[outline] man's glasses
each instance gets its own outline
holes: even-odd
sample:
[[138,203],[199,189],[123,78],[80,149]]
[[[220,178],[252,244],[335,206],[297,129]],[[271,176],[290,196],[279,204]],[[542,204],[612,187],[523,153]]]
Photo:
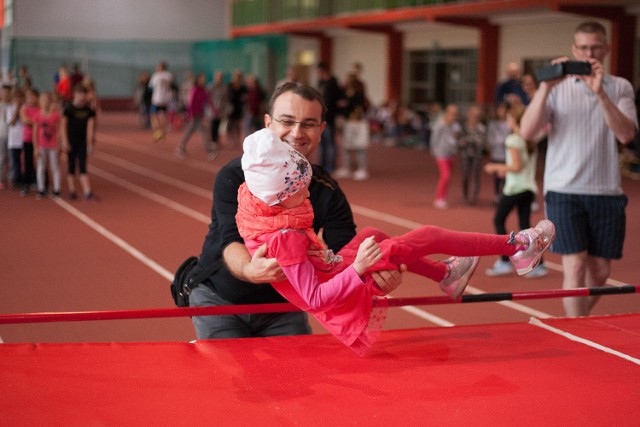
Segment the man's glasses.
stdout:
[[321,126],[321,124],[311,121],[296,121],[289,119],[278,119],[272,117],[274,121],[279,123],[286,128],[293,128],[296,124],[300,124],[300,129],[304,131],[312,131]]
[[583,45],[577,46],[579,45],[574,45],[577,50],[581,52],[598,52],[602,51],[605,47],[605,45],[597,44],[599,45]]

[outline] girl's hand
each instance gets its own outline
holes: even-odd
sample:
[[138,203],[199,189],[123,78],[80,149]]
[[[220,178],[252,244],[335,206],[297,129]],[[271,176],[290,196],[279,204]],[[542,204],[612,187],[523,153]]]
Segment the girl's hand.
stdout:
[[353,265],[356,271],[359,275],[363,275],[367,269],[371,267],[382,258],[382,253],[378,245],[375,241],[374,235],[364,240],[360,245]]

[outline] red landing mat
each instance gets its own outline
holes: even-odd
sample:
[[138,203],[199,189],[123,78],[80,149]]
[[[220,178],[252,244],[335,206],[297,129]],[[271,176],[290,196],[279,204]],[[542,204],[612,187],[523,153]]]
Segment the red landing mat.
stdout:
[[[0,424],[10,426],[56,425],[73,426],[176,426],[293,425],[316,426],[356,425],[513,426],[521,425],[568,426],[602,425],[637,426],[640,403],[640,365],[530,324],[505,324],[499,325],[385,331],[371,353],[362,359],[328,335],[172,343],[0,344]],[[637,356],[640,352],[640,314],[568,320],[543,320],[548,324],[588,339]]]

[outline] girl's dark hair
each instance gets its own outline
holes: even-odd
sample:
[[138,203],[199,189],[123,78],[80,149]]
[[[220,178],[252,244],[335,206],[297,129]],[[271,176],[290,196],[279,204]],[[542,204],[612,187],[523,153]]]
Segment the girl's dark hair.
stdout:
[[[513,119],[519,128],[523,114],[524,115],[525,110],[525,106],[518,104],[514,104],[508,107],[507,112]],[[526,144],[527,150],[530,155],[534,153],[537,147],[537,143],[535,141],[525,140]]]
[[295,82],[286,82],[276,88],[270,99],[268,107],[268,111],[270,115],[273,115],[273,107],[276,99],[281,95],[287,92],[291,92],[309,101],[316,101],[322,105],[322,115],[321,119],[324,120],[327,109],[322,96],[319,91],[312,87],[303,83]]

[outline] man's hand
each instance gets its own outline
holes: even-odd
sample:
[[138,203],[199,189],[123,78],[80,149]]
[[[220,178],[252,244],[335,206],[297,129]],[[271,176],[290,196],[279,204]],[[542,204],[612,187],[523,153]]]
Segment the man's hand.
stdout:
[[592,70],[592,74],[587,76],[577,75],[579,76],[574,76],[584,81],[587,85],[596,95],[600,95],[603,89],[602,85],[602,81],[604,76],[604,68],[602,64],[595,59],[591,58],[587,61],[591,63]]
[[387,294],[391,292],[397,288],[402,282],[402,274],[407,271],[407,267],[405,264],[401,264],[398,270],[385,270],[373,272],[370,274],[380,289]]
[[228,245],[223,252],[223,257],[230,272],[236,277],[245,281],[258,284],[265,283],[270,283],[287,279],[275,259],[270,259],[265,257],[267,251],[266,244],[259,247],[254,254],[250,256],[244,244],[235,242]]
[[245,265],[244,272],[249,281],[255,283],[269,283],[286,280],[286,277],[275,259],[266,258],[267,249],[266,245],[261,245],[253,255],[250,263]]

